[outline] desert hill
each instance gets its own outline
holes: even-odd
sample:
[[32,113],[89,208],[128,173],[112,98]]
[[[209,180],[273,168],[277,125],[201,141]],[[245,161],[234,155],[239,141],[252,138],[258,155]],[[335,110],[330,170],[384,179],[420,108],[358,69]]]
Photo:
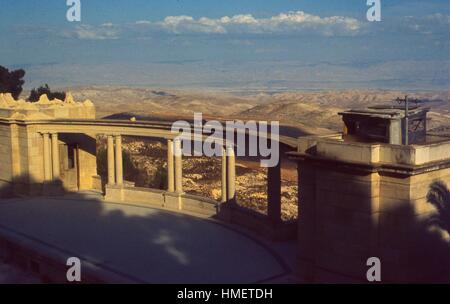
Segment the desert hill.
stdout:
[[[96,104],[98,117],[105,117],[125,113],[129,116],[135,115],[149,119],[159,119],[170,120],[183,118],[187,120],[192,119],[194,112],[200,112],[208,119],[278,120],[282,124],[299,130],[298,134],[322,133],[341,130],[341,118],[335,114],[342,110],[352,108],[359,108],[379,104],[395,104],[394,100],[408,93],[399,91],[379,91],[357,90],[309,92],[285,92],[277,93],[263,92],[247,94],[240,92],[234,93],[215,91],[166,90],[149,88],[142,88],[107,86],[94,86],[90,87],[63,88],[72,91],[76,99],[90,99]],[[450,129],[450,90],[441,92],[416,92],[408,94],[413,98],[419,99],[422,104],[431,108],[429,128],[438,131],[444,131]]]

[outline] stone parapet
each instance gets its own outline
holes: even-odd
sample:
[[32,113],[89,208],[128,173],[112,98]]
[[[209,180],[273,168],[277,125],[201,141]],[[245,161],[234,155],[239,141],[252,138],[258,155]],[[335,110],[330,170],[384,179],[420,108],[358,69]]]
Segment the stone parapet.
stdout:
[[115,185],[106,185],[105,198],[108,201],[126,204],[137,205],[186,212],[196,214],[202,216],[211,217],[217,215],[219,203],[211,199],[183,193],[169,192],[164,190],[125,186],[123,187]]
[[390,165],[399,166],[403,165],[408,166],[419,166],[441,162],[450,162],[450,141],[445,141],[420,145],[397,145],[377,143],[353,142],[347,142],[337,135],[332,135],[327,137],[319,137],[315,136],[307,137],[302,137],[298,139],[298,148],[296,153],[289,153],[292,155],[296,155],[300,157],[313,157],[320,158],[342,162],[350,162],[376,166],[379,165],[389,166]]

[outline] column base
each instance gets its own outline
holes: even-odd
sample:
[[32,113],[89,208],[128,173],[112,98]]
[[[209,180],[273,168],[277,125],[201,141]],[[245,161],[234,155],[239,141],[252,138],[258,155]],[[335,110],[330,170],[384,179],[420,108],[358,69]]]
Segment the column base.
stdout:
[[183,204],[182,195],[184,195],[184,192],[165,192],[164,194],[165,198],[164,203],[164,207],[171,209],[183,210]]
[[106,184],[105,189],[105,200],[112,201],[117,201],[121,202],[124,201],[124,189],[123,185],[121,186],[119,186],[115,184]]

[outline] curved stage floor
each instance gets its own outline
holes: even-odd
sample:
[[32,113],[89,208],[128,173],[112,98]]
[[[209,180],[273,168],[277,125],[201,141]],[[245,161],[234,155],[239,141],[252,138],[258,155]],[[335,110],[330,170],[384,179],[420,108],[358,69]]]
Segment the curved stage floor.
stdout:
[[68,256],[74,256],[127,279],[132,282],[149,283],[252,283],[272,281],[289,274],[289,269],[273,250],[257,240],[237,231],[212,221],[184,214],[151,208],[132,206],[101,202],[101,197],[97,194],[77,194],[60,197],[47,197],[25,198],[0,201],[0,229],[49,247]]

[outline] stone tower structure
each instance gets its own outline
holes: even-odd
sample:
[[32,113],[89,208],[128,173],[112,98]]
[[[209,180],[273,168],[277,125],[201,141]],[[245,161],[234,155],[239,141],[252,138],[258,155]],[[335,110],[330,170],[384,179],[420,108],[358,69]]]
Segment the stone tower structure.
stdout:
[[[343,116],[348,130],[348,125],[353,128],[350,133],[298,138],[298,151],[289,155],[298,162],[299,178],[298,271],[303,280],[310,282],[367,282],[366,274],[369,267],[366,263],[370,257],[377,257],[381,262],[382,282],[428,282],[439,281],[449,274],[450,267],[449,232],[444,223],[450,221],[450,141],[443,138],[433,138],[429,136],[419,143],[410,145],[401,145],[399,116],[394,111],[380,108],[345,112]],[[417,119],[422,119],[425,112],[414,109]],[[363,134],[366,130],[372,133]]]

